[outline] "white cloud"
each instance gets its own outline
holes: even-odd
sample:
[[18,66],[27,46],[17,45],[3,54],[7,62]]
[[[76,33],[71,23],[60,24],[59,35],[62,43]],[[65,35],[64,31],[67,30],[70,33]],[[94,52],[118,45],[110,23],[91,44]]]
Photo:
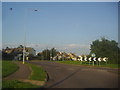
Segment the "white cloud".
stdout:
[[81,44],[70,44],[62,46],[65,47],[62,49],[66,49],[77,48],[85,48],[89,49],[89,45]]

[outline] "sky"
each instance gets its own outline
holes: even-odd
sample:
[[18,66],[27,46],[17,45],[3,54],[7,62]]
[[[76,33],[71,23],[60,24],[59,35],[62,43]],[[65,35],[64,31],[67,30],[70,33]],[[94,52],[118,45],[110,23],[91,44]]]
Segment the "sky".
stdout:
[[[60,51],[71,52],[75,53],[79,55],[84,54],[89,54],[90,50],[90,45],[94,40],[99,39],[102,37],[106,37],[107,39],[112,40],[118,41],[118,3],[116,2],[3,2],[2,5],[2,39],[3,49],[7,46],[12,47],[17,47],[22,44],[23,46],[25,40],[25,45],[28,47],[32,47],[38,52],[39,52],[44,49],[48,48],[48,49],[53,47]],[[12,8],[12,10],[9,9]],[[33,11],[36,10],[38,11]]]

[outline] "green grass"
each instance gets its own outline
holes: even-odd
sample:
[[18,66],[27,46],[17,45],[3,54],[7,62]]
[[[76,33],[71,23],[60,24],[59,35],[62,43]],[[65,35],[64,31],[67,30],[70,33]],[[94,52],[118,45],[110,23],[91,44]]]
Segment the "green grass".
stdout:
[[[2,88],[39,88],[43,86],[32,85],[34,84],[22,82],[17,80],[3,80],[2,83]],[[32,73],[29,78],[31,80],[37,80],[44,81],[46,77],[46,73],[45,72],[42,68],[35,65],[30,64],[26,63],[24,63],[31,67],[32,71]],[[4,77],[9,75],[14,72],[18,69],[18,66],[11,61],[4,61],[2,62],[3,66],[2,68],[3,72],[3,75]],[[17,62],[20,63],[22,62]]]
[[2,76],[2,60],[0,60],[0,76]]
[[6,81],[2,81],[2,88],[35,88],[40,87],[40,86],[29,84],[31,83],[27,83],[21,82],[17,80],[4,80]]
[[42,68],[32,64],[28,64],[28,62],[27,65],[29,65],[31,67],[32,71],[32,73],[29,78],[31,80],[36,80],[45,81],[46,77],[46,73]]
[[[82,63],[81,65],[81,61],[53,61],[55,62],[67,64],[80,65],[91,66],[92,66],[92,63],[89,65],[89,62],[82,62]],[[94,66],[99,67],[104,67],[115,68],[120,68],[120,65],[116,64],[107,64],[102,62],[100,65],[101,66],[99,66],[96,64],[94,64]]]
[[101,65],[101,67],[105,67],[116,68],[120,68],[120,65],[116,64],[108,64],[104,65]]
[[11,61],[2,61],[2,77],[5,77],[11,74],[17,70],[18,70],[19,67]]

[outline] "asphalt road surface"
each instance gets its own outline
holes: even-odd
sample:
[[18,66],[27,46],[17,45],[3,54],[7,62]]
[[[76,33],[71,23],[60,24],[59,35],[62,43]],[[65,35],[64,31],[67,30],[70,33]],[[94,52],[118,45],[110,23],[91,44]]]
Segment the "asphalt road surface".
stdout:
[[118,73],[114,73],[115,69],[111,69],[97,68],[93,67],[79,66],[73,65],[63,64],[47,61],[33,61],[29,63],[35,64],[39,66],[41,66],[45,69],[49,76],[48,82],[46,83],[45,88],[118,88],[118,75],[119,77]]

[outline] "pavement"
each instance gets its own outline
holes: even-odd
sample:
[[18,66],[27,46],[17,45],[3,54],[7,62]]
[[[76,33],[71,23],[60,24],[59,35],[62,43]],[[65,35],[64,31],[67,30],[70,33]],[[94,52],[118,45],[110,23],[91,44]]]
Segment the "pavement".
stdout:
[[46,71],[48,75],[49,75],[48,80],[45,86],[45,88],[118,88],[118,80],[119,76],[117,72],[118,70],[116,69],[106,68],[90,67],[78,65],[71,65],[58,63],[47,61],[33,61],[28,63],[34,64],[40,66],[42,66]]
[[32,71],[31,70],[26,64],[19,63],[17,62],[13,62],[19,66],[19,69],[17,71],[10,75],[4,78],[6,80],[12,80],[15,79],[13,80],[22,79],[28,79]]
[[32,72],[32,69],[25,64],[23,64],[20,62],[13,62],[19,66],[19,69],[15,72],[8,76],[2,79],[5,80],[18,80],[22,82],[27,82],[35,85],[42,86],[45,84],[45,81],[31,80],[29,80],[29,78]]

